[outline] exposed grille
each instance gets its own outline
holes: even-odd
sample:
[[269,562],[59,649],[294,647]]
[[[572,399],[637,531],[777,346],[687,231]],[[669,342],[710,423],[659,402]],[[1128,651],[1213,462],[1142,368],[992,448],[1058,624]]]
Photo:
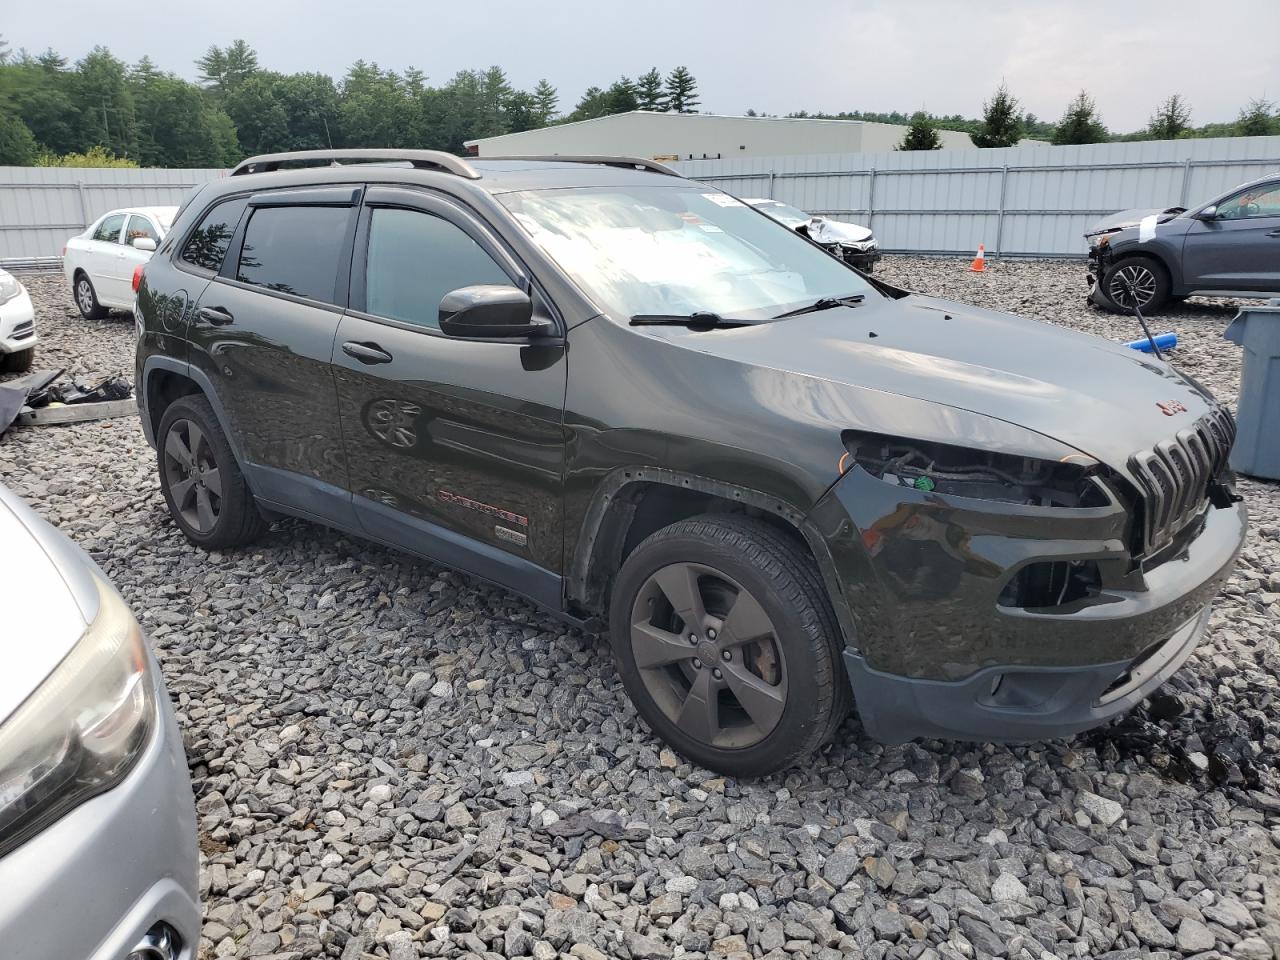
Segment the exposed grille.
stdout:
[[34,335],[34,320],[28,320],[16,325],[11,334],[11,339],[18,340],[26,339]]
[[1215,408],[1210,413],[1172,438],[1131,458],[1130,467],[1141,488],[1144,508],[1143,527],[1144,551],[1149,553],[1164,546],[1203,509],[1212,482],[1225,468],[1236,430],[1234,420],[1224,408]]

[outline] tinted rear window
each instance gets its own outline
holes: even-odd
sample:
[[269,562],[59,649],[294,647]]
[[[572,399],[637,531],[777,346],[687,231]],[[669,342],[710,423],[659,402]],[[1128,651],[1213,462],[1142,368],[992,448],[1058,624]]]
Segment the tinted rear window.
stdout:
[[242,197],[221,202],[212,208],[189,238],[183,250],[182,259],[190,264],[216,272],[220,269],[235,229],[249,199]]
[[346,237],[351,208],[314,206],[257,207],[252,213],[246,229],[236,279],[272,290],[334,304],[339,255]]

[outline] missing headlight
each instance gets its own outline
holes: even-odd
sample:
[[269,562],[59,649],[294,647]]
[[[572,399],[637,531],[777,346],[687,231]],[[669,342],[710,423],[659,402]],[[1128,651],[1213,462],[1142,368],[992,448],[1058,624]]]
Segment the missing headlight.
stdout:
[[1031,506],[1077,508],[1106,506],[1110,501],[1096,478],[1097,462],[1078,454],[1056,461],[972,449],[958,446],[848,430],[841,435],[854,462],[872,476],[891,484],[949,496],[1017,503]]

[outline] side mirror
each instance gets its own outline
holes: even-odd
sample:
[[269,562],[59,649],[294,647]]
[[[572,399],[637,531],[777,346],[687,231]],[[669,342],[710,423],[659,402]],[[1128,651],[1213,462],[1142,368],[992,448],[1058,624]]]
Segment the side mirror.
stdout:
[[1216,205],[1211,205],[1195,213],[1195,218],[1202,221],[1215,221],[1218,217],[1218,209]]
[[131,245],[137,250],[145,252],[154,252],[157,248],[155,240],[149,237],[141,236],[135,238],[131,241]]
[[439,324],[441,331],[448,335],[461,338],[511,338],[535,336],[546,332],[547,322],[533,319],[533,305],[529,295],[512,285],[473,285],[456,289],[443,296],[439,306]]

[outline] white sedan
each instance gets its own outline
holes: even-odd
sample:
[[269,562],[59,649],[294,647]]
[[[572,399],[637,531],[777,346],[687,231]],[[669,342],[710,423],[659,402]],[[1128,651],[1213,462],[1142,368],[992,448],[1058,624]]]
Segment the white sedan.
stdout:
[[131,310],[135,301],[132,280],[135,267],[146,264],[169,230],[178,207],[126,208],[106,213],[82,233],[70,239],[63,250],[63,269],[80,312],[86,319],[100,319],[110,308]]
[[0,268],[0,372],[25,372],[30,369],[37,340],[35,329],[33,304],[25,287],[9,273]]

